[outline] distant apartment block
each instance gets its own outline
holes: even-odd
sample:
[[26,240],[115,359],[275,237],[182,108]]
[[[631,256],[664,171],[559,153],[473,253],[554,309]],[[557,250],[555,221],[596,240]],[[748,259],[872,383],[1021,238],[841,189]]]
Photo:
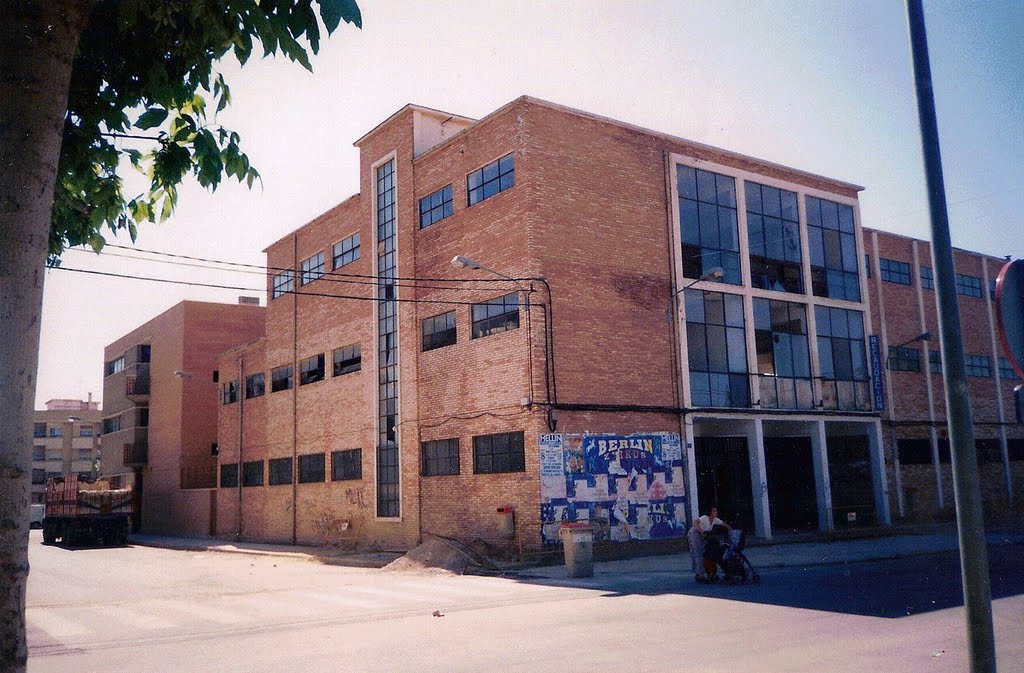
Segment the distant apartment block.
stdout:
[[76,474],[85,479],[93,479],[101,470],[100,433],[101,410],[90,394],[89,400],[65,399],[54,399],[46,402],[46,409],[34,411],[31,500],[32,504],[42,504],[44,500],[46,483],[49,478]]
[[101,430],[106,451],[103,468],[106,473],[135,472],[137,511],[136,530],[151,532],[169,531],[210,534],[213,502],[210,489],[216,484],[218,381],[216,356],[224,350],[263,335],[264,308],[257,305],[185,301],[171,308],[104,348],[104,407]]

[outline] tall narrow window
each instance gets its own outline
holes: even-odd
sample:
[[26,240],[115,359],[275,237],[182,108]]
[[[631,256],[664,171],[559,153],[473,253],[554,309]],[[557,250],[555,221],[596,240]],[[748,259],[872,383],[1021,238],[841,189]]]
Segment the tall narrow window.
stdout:
[[692,290],[685,290],[686,326],[692,405],[698,407],[749,407],[750,401],[746,346],[744,328],[743,298],[738,295]]
[[934,289],[934,280],[932,267],[927,266],[920,266],[920,277],[921,287],[924,289]]
[[377,266],[378,285],[377,290],[378,344],[378,438],[376,468],[377,486],[376,512],[378,517],[393,518],[401,515],[399,448],[397,433],[399,372],[398,365],[397,303],[396,215],[395,210],[395,161],[391,160],[375,169],[376,184]]
[[863,316],[860,312],[822,306],[816,306],[815,316],[818,339],[818,350],[822,382],[822,401],[824,409],[851,411],[870,411],[872,403],[868,375]]
[[814,197],[807,196],[805,202],[807,213],[807,227],[812,279],[813,295],[851,301],[860,301],[859,268],[855,234],[854,214],[852,206]]
[[238,401],[238,383],[236,379],[222,384],[222,389],[223,393],[222,397],[223,404],[230,404]]
[[746,206],[750,252],[751,284],[762,289],[799,293],[804,292],[801,266],[801,248],[797,193],[751,182],[745,182]]
[[813,391],[810,364],[806,305],[801,304],[755,298],[753,304],[761,407],[795,409],[810,409],[814,407]]
[[735,187],[735,180],[731,177],[677,164],[677,180],[679,203],[683,275],[689,278],[700,278],[716,267],[721,267],[723,272],[722,282],[739,285],[741,281]]

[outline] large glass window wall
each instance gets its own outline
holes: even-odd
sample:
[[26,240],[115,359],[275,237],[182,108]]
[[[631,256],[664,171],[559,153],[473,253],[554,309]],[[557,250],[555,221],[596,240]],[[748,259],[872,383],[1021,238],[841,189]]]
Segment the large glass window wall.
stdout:
[[722,282],[739,285],[741,281],[736,199],[734,178],[677,164],[677,181],[679,200],[681,247],[683,275],[689,278],[700,278],[718,266],[723,270]]
[[750,399],[743,303],[743,298],[738,295],[689,289],[685,293],[687,347],[692,405],[696,407],[750,407]]
[[859,257],[857,251],[853,207],[815,197],[807,196],[805,200],[807,215],[807,226],[813,295],[851,301],[860,301],[861,297],[859,282]]
[[761,407],[787,409],[813,409],[814,401],[808,339],[807,308],[803,304],[754,298],[753,305],[760,399]]
[[824,409],[851,411],[870,411],[872,406],[867,363],[863,317],[862,312],[823,306],[815,306],[818,352],[821,374],[822,404]]
[[796,193],[748,181],[745,185],[747,227],[749,246],[751,282],[753,287],[795,293],[804,293],[801,260],[800,228]]

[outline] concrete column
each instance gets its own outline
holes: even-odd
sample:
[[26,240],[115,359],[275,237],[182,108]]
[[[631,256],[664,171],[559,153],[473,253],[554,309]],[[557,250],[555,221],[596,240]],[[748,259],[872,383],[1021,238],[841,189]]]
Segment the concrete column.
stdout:
[[876,420],[867,427],[872,471],[872,478],[875,494],[875,503],[878,523],[882,525],[891,525],[891,519],[889,507],[887,478],[885,471],[884,448],[882,437],[881,420]]
[[832,507],[828,456],[827,449],[827,440],[824,420],[812,422],[810,435],[815,476],[815,481],[818,515],[818,526],[820,531],[831,531],[834,526],[834,518],[831,511]]
[[1006,482],[1008,499],[1007,502],[1008,509],[1013,507],[1014,503],[1014,497],[1012,479],[1008,450],[1008,440],[1005,425],[1001,424],[999,428],[999,436],[1001,455]]
[[763,431],[763,423],[759,417],[748,422],[746,434],[751,471],[752,498],[756,535],[765,539],[771,539],[772,535],[771,529],[767,479],[764,450]]
[[944,490],[942,482],[942,471],[939,453],[938,434],[936,427],[933,422],[929,429],[930,433],[930,442],[937,489],[938,509],[941,513],[945,508],[944,495]]
[[695,441],[693,423],[690,418],[685,418],[682,424],[683,428],[683,435],[680,439],[683,443],[683,450],[686,460],[688,495],[690,514],[688,524],[694,519],[700,516],[698,497],[698,487],[694,445]]

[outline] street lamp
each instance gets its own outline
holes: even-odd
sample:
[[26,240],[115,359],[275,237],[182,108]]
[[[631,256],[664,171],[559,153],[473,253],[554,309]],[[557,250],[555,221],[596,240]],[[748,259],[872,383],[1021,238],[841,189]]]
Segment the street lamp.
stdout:
[[931,337],[930,332],[925,332],[921,334],[896,346],[892,346],[891,348],[898,348],[906,346],[912,343],[921,341],[926,342],[930,341]]

